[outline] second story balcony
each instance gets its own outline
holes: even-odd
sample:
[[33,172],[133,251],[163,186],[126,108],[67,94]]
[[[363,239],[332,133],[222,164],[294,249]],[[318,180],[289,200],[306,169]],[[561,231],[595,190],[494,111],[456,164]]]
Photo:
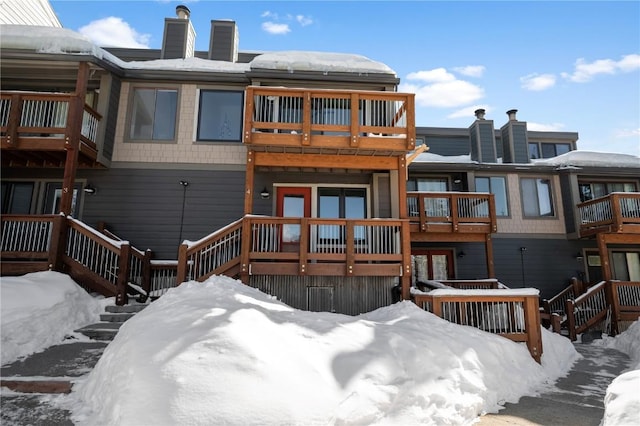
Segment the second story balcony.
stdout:
[[429,239],[429,234],[449,234],[452,239],[463,240],[467,239],[463,234],[469,237],[473,234],[489,234],[497,232],[497,225],[494,195],[489,193],[441,192],[407,192],[407,210],[411,228],[412,240],[422,235],[421,239]]
[[583,237],[593,236],[599,233],[619,233],[640,234],[640,193],[636,192],[615,192],[602,197],[587,201],[582,203],[577,206],[580,214],[580,236]]
[[295,89],[251,86],[246,89],[244,134],[243,141],[253,149],[281,152],[302,152],[332,154],[393,155],[397,156],[404,155],[415,147],[414,95],[392,92]]
[[93,166],[97,157],[97,149],[96,145],[100,115],[88,105],[83,105],[81,119],[73,119],[73,104],[78,101],[72,94],[39,92],[16,92],[2,91],[0,97],[0,136],[3,164],[56,167],[64,166],[67,147],[71,143],[68,138],[70,134],[79,133],[79,150],[78,163]]

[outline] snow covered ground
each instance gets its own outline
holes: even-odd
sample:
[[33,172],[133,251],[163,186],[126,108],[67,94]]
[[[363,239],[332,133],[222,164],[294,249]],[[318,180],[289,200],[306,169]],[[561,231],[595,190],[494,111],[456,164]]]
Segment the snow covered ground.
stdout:
[[[525,346],[469,327],[455,326],[421,310],[407,301],[355,317],[296,310],[256,290],[226,277],[214,277],[205,283],[190,282],[170,291],[124,325],[93,371],[75,384],[74,391],[59,402],[72,411],[74,422],[79,425],[175,425],[176,424],[472,424],[481,413],[496,412],[505,402],[516,402],[521,396],[536,394],[567,373],[578,356],[569,339],[542,330],[544,350],[542,366],[533,361]],[[13,345],[11,358],[38,350],[65,338],[63,333],[54,339],[50,335],[59,328],[68,332],[91,320],[106,300],[90,300],[69,288],[70,278],[53,272],[32,274],[20,278],[2,278],[2,357],[4,363],[6,343],[16,341],[17,334],[29,334],[37,349],[28,348],[25,344]],[[601,343],[631,354],[636,371],[621,375],[609,388],[604,425],[623,425],[629,410],[638,411],[637,383],[640,368],[640,325],[636,323],[628,331],[615,338],[604,338]],[[49,317],[34,322],[40,326],[21,329],[15,326],[5,328],[5,320],[17,317],[20,310],[24,319],[46,311]],[[69,319],[86,308],[89,310],[72,321]]]
[[19,358],[42,350],[49,346],[60,343],[68,336],[78,337],[72,330],[99,320],[99,314],[104,311],[104,305],[109,303],[108,299],[92,297],[72,280],[69,276],[55,272],[49,271],[24,275],[20,277],[2,277],[0,288],[0,313],[1,361],[3,365]]

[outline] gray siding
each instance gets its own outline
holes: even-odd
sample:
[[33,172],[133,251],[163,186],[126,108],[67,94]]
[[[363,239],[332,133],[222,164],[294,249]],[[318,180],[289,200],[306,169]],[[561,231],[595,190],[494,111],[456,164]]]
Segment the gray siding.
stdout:
[[489,163],[494,163],[497,161],[496,154],[495,141],[494,130],[492,121],[482,121],[478,123],[479,128],[480,140],[480,153],[482,162]]
[[162,59],[168,59],[185,58],[186,41],[188,32],[188,20],[178,19],[165,19],[165,29],[162,50]]
[[513,152],[511,145],[512,141],[510,135],[510,127],[511,126],[507,125],[501,128],[501,145],[503,149],[502,155],[503,163],[514,163],[513,157],[514,159]]
[[235,23],[231,22],[225,22],[211,21],[211,35],[208,59],[234,62],[235,38]]
[[518,122],[512,124],[513,144],[513,163],[525,164],[529,162],[528,146],[527,139],[527,127],[525,122]]
[[435,137],[425,136],[425,142],[429,149],[429,153],[447,156],[452,156],[465,155],[469,154],[470,145],[470,141],[469,137],[455,137],[433,136]]
[[567,173],[561,173],[559,176],[560,181],[562,202],[564,213],[566,232],[569,233],[577,232],[576,218],[574,214],[575,208],[571,188],[571,175]]
[[111,89],[109,96],[106,118],[106,122],[104,140],[102,148],[102,153],[104,157],[110,160],[112,159],[115,140],[115,134],[117,123],[118,111],[121,88],[121,81],[117,76],[112,76],[111,85]]
[[266,293],[274,296],[288,305],[298,309],[316,311],[331,311],[342,314],[353,315],[371,311],[392,304],[392,288],[397,284],[397,278],[391,277],[294,276],[257,276],[250,276],[250,285]]
[[222,227],[242,217],[245,172],[235,171],[155,170],[133,169],[111,169],[104,171],[84,171],[79,174],[98,190],[95,194],[84,198],[83,221],[91,226],[97,226],[97,222],[104,221],[112,231],[122,238],[128,240],[137,248],[153,250],[156,258],[165,259],[176,259],[180,240],[180,229],[183,198],[183,187],[178,183],[181,179],[189,182],[184,200],[185,207],[182,234],[182,239],[197,240]]
[[480,151],[479,147],[480,147],[479,135],[478,135],[475,123],[470,129],[470,135],[469,133],[470,143],[470,152],[469,150],[471,160],[476,161],[480,161]]

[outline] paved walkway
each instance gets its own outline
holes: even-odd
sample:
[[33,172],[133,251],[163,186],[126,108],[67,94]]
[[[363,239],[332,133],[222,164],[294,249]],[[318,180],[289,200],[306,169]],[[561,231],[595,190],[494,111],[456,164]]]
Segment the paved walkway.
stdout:
[[613,379],[630,367],[630,360],[627,355],[616,350],[590,344],[575,343],[574,347],[584,357],[577,361],[567,377],[559,379],[553,389],[535,397],[522,397],[517,404],[506,404],[505,408],[496,414],[489,414],[482,417],[477,425],[488,426],[516,425],[529,426],[535,425],[552,426],[599,426],[604,414],[604,399],[607,387]]
[[[575,344],[576,349],[584,356],[574,366],[567,377],[558,380],[553,389],[536,397],[524,397],[516,404],[509,404],[497,414],[491,414],[481,417],[479,425],[501,425],[598,426],[604,414],[603,401],[607,387],[614,378],[629,367],[629,358],[621,352],[599,346],[586,344]],[[106,342],[91,341],[70,343],[54,346],[42,352],[1,368],[2,380],[35,380],[69,383],[78,377],[88,373],[95,365],[106,346]],[[0,401],[0,423],[4,426],[73,426],[69,412],[56,407],[55,400],[61,394],[25,393],[8,393],[4,392]]]

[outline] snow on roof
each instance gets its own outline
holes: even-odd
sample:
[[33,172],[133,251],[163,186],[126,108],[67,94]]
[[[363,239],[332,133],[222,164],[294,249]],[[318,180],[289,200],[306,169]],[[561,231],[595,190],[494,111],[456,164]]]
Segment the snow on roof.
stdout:
[[396,72],[381,62],[374,61],[364,56],[352,54],[308,51],[282,51],[262,54],[251,61],[251,69],[285,70],[290,72],[297,71],[345,72],[367,74],[365,73],[390,74],[396,77]]
[[552,158],[532,160],[533,164],[545,165],[563,167],[609,167],[632,168],[640,168],[640,157],[632,155],[615,153],[608,153],[584,151],[572,151]]
[[454,163],[477,163],[477,161],[471,160],[470,154],[454,156],[445,156],[427,152],[425,152],[418,155],[412,162],[431,162]]
[[219,72],[242,73],[250,70],[249,64],[243,63],[235,63],[226,61],[208,60],[195,57],[180,59],[164,59],[145,61],[138,61],[124,62],[127,69],[168,70]]
[[92,55],[98,56],[100,48],[93,44],[89,38],[71,30],[63,28],[22,25],[2,25],[0,29],[2,36],[0,39],[0,46],[4,49],[19,49],[34,50],[38,52],[47,53],[93,54]]

